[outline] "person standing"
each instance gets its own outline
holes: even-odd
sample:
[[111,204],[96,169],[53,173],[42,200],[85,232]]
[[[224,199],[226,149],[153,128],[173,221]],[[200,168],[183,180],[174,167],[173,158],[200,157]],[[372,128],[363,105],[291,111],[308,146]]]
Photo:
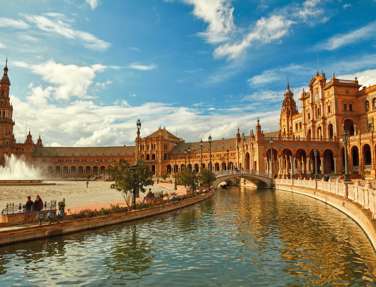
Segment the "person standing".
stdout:
[[25,206],[25,211],[27,212],[31,212],[33,207],[33,201],[31,200],[31,196],[28,196],[27,199]]
[[40,196],[38,194],[34,202],[33,206],[33,210],[39,212],[42,210],[44,205],[42,200]]
[[40,196],[38,194],[34,202],[33,209],[36,213],[37,211],[39,223],[40,225],[42,224],[43,216],[42,210],[43,208],[43,202]]

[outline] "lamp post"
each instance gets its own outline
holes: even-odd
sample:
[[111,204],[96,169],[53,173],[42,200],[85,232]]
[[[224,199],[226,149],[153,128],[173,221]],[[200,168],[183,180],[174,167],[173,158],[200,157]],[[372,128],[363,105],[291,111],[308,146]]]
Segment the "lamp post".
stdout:
[[202,169],[203,159],[203,141],[201,138],[200,145],[200,170]]
[[212,171],[212,157],[211,150],[212,138],[210,134],[208,138],[209,146],[209,161],[210,171]]
[[349,133],[347,129],[346,131],[345,129],[343,138],[344,150],[344,163],[345,167],[344,174],[345,192],[345,197],[348,198],[348,184],[351,183],[350,176],[349,178],[348,163],[348,151],[347,146],[348,148],[348,143]]
[[271,154],[270,152],[271,156],[271,168],[270,166],[271,172],[270,172],[271,174],[271,178],[272,178],[274,177],[273,172],[273,164],[274,154],[272,146],[273,142],[273,140],[271,140],[269,141],[271,149]]
[[184,155],[185,161],[185,168],[187,168],[187,149],[185,149],[184,151],[185,157]]
[[[190,161],[191,149],[189,146],[187,150],[188,156],[188,168],[190,165]],[[192,170],[192,169],[193,168],[189,169]]]
[[136,138],[137,144],[137,160],[139,160],[139,153],[141,152],[140,147],[140,136],[141,122],[139,118],[136,123],[137,129],[137,140]]
[[318,161],[317,156],[318,158],[318,152],[316,148],[314,151],[314,152],[315,168],[314,170],[315,176],[316,181],[318,177]]
[[227,164],[226,162],[227,168],[226,169],[228,173],[229,169],[229,149],[226,150],[227,158]]
[[318,159],[317,161],[318,152],[316,148],[314,151],[314,164],[315,162],[314,170],[315,176],[314,174],[315,180],[315,188],[317,191],[317,187],[318,171]]

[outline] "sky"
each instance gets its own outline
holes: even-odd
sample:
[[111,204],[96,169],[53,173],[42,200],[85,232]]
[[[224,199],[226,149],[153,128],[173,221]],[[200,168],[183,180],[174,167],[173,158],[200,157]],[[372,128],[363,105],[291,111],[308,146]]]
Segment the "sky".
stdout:
[[280,107],[287,81],[293,89],[296,98],[317,71],[324,72],[329,79],[334,72],[338,78],[353,79],[356,75],[362,85],[376,84],[376,0],[302,0],[298,1],[268,0],[65,0],[58,1],[37,0],[0,0],[0,64],[7,58],[11,83],[11,100],[14,106],[15,134],[17,141],[23,142],[29,129],[36,139],[40,134],[46,146],[105,146],[134,144],[137,118],[142,120],[142,136],[147,135],[160,127],[165,127],[174,134],[189,141],[205,140],[210,134],[215,139],[233,137],[238,127],[247,135],[254,126],[258,117],[265,132],[278,129]]

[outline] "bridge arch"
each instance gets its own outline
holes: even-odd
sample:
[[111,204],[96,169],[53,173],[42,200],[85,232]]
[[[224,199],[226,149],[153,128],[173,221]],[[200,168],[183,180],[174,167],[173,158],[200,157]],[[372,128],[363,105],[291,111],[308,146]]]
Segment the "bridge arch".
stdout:
[[264,176],[259,175],[246,172],[234,173],[229,173],[225,172],[227,173],[217,173],[215,183],[214,181],[213,186],[217,187],[221,182],[233,180],[239,180],[243,179],[248,180],[252,182],[259,188],[271,188],[273,185],[273,181],[270,177]]

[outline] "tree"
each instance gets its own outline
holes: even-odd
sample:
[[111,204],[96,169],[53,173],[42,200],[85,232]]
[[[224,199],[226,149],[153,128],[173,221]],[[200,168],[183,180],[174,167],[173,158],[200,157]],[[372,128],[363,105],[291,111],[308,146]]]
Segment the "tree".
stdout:
[[153,183],[152,177],[152,173],[149,168],[145,165],[143,161],[138,161],[136,165],[130,166],[125,160],[120,160],[116,165],[109,168],[109,173],[115,182],[111,187],[112,188],[122,192],[128,206],[129,206],[127,200],[126,200],[128,193],[132,193],[132,206],[136,208],[136,199],[138,196],[140,191],[144,193],[145,191],[145,186],[152,185]]
[[188,169],[185,169],[178,174],[176,180],[177,178],[178,183],[183,185],[187,187],[188,186],[193,191],[195,191],[197,186],[197,174],[192,171]]
[[214,182],[216,178],[215,174],[211,171],[207,169],[202,169],[198,177],[201,186],[205,186],[209,188],[210,188],[213,183]]

